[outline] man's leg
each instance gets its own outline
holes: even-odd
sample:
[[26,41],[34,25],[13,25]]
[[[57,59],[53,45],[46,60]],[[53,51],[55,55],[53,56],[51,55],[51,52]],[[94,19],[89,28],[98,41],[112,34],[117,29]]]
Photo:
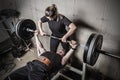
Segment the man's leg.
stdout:
[[30,72],[28,77],[29,79],[30,80],[45,80],[47,78],[46,74],[40,71],[32,71],[34,72]]
[[28,64],[27,65],[29,71],[28,76],[29,80],[45,80],[47,76],[46,68],[42,66],[44,64],[39,62],[40,61],[35,60],[31,62],[26,63]]
[[27,77],[28,71],[26,66],[21,68],[20,68],[16,70],[6,77],[4,80],[28,80],[28,75]]

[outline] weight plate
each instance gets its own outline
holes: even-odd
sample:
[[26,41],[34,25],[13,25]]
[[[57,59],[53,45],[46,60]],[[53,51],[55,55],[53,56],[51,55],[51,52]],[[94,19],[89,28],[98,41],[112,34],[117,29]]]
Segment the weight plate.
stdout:
[[27,40],[33,37],[34,35],[34,33],[29,31],[27,31],[27,29],[36,30],[36,26],[34,22],[35,21],[33,21],[29,19],[23,19],[19,21],[16,25],[16,35],[20,38],[26,40]]
[[96,51],[99,50],[100,50],[102,46],[103,38],[103,36],[102,35],[98,35],[96,34],[92,39],[89,46],[87,55],[86,62],[87,63],[92,66],[95,64],[98,58],[99,54],[100,53]]
[[84,48],[83,59],[83,60],[86,64],[87,60],[86,62],[88,51],[91,41],[95,35],[93,32],[89,37],[85,46]]

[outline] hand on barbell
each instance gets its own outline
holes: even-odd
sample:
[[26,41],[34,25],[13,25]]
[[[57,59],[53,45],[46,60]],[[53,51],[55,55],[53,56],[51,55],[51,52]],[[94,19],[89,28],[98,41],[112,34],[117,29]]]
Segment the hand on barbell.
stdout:
[[44,36],[48,34],[44,32],[40,32],[41,35]]
[[39,30],[35,30],[34,32],[37,36],[39,33],[43,36],[46,36],[48,34],[44,32],[40,32]]
[[63,36],[60,40],[65,43],[67,42],[67,37],[65,36]]
[[72,40],[71,41],[67,41],[70,45],[72,48],[76,49],[76,48],[78,45],[76,41]]
[[39,30],[35,30],[34,33],[35,37],[36,36],[39,34]]

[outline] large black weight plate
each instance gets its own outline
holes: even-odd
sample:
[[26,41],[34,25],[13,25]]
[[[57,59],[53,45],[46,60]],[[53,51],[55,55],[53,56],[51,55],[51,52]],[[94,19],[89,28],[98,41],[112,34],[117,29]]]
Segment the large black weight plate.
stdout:
[[18,37],[22,39],[27,40],[33,37],[34,35],[34,33],[29,31],[27,31],[27,29],[36,30],[36,26],[34,22],[35,21],[33,21],[29,19],[23,19],[19,21],[16,25],[16,33]]
[[[95,64],[99,56],[99,52],[96,51],[99,50],[100,50],[102,46],[103,38],[103,36],[99,34],[95,34],[91,41],[89,45],[87,45],[85,46],[89,46],[88,51],[88,53],[83,53],[86,54],[85,63],[86,63],[92,66]],[[88,41],[89,41],[89,40],[88,39]]]
[[83,60],[86,64],[87,61],[86,60],[88,51],[91,41],[95,35],[93,32],[89,37],[86,44],[84,48],[83,59]]

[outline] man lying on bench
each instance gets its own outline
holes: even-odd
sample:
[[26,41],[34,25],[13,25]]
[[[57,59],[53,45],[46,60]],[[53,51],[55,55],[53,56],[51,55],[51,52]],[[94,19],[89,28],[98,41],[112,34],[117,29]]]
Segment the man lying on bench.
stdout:
[[39,49],[41,50],[39,50],[42,54],[39,56],[40,57],[32,61],[27,63],[26,66],[20,68],[16,70],[6,77],[4,80],[46,80],[46,79],[49,75],[50,74],[56,71],[57,71],[63,67],[66,63],[74,51],[76,49],[77,45],[76,41],[72,40],[69,43],[71,47],[69,51],[68,51],[65,55],[64,50],[60,50],[56,53],[51,53],[53,52],[46,51],[42,44],[38,39],[37,34],[38,36],[38,33],[34,33],[35,37],[39,42],[38,45],[39,43]]

